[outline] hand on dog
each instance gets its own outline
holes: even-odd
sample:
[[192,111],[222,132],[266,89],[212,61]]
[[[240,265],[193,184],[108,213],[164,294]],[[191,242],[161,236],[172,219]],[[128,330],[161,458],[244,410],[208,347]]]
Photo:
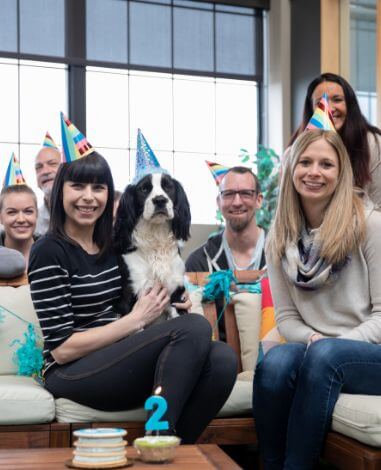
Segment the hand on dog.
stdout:
[[163,311],[168,305],[170,300],[167,289],[160,284],[156,282],[153,287],[145,292],[143,294],[137,301],[134,306],[131,312],[142,324],[142,328],[143,328],[155,320]]
[[178,310],[184,310],[189,313],[191,309],[192,305],[192,303],[188,292],[186,291],[185,290],[182,300],[184,301],[182,302],[175,302],[171,304],[174,307]]

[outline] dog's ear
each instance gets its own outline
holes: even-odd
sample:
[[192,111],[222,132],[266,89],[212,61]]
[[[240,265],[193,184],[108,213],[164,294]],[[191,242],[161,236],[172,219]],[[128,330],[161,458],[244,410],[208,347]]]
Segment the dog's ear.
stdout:
[[136,195],[136,189],[135,185],[128,185],[122,195],[119,204],[117,212],[116,219],[113,231],[113,242],[116,252],[124,254],[128,249],[132,248],[132,233],[138,220],[135,193]]
[[186,241],[190,237],[190,233],[191,215],[189,202],[185,192],[182,186],[178,181],[174,179],[173,181],[175,185],[176,191],[176,200],[174,206],[174,218],[172,221],[172,230],[176,239]]

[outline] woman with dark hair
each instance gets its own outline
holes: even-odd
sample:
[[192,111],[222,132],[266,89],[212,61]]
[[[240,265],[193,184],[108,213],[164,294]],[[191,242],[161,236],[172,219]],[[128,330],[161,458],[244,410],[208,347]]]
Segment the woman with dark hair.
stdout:
[[289,143],[290,147],[296,139],[305,129],[311,117],[323,94],[327,93],[330,108],[332,112],[334,124],[348,152],[353,170],[355,186],[365,190],[377,208],[381,208],[381,130],[367,122],[366,118],[362,114],[354,90],[344,78],[332,73],[324,73],[316,78],[309,84],[305,99],[302,122],[291,138]]
[[[29,277],[32,299],[43,331],[45,368],[43,372],[46,388],[56,397],[63,397],[87,406],[106,411],[126,410],[142,406],[145,400],[159,386],[163,387],[161,394],[167,400],[168,408],[163,418],[170,423],[170,432],[176,432],[185,443],[194,443],[207,425],[228,398],[236,378],[236,355],[226,344],[211,341],[211,326],[201,315],[187,314],[159,324],[151,324],[162,312],[169,302],[168,290],[157,284],[139,298],[130,312],[118,313],[116,309],[122,290],[119,263],[111,245],[114,187],[110,169],[105,159],[95,152],[72,162],[62,164],[55,179],[51,197],[51,218],[49,233],[33,245],[29,267]],[[180,308],[187,309],[190,305],[186,301]]]

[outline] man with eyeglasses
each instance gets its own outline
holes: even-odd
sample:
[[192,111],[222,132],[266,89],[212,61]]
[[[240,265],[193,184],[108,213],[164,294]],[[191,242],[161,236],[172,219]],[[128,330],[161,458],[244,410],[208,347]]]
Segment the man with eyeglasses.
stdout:
[[249,270],[260,269],[265,266],[264,246],[265,242],[265,231],[256,224],[255,211],[261,207],[263,197],[261,193],[257,177],[249,168],[237,166],[229,169],[219,184],[219,193],[217,197],[217,204],[226,222],[224,230],[216,235],[211,235],[206,243],[191,253],[186,262],[186,271],[191,272],[210,272],[228,269],[235,270]]

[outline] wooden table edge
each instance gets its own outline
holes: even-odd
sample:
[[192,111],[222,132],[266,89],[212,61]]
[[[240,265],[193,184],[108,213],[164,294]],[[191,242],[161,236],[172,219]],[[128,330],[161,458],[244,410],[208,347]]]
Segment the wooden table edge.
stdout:
[[236,464],[218,445],[214,444],[203,444],[198,446],[200,450],[211,463],[217,468],[221,470],[237,470],[242,468]]

